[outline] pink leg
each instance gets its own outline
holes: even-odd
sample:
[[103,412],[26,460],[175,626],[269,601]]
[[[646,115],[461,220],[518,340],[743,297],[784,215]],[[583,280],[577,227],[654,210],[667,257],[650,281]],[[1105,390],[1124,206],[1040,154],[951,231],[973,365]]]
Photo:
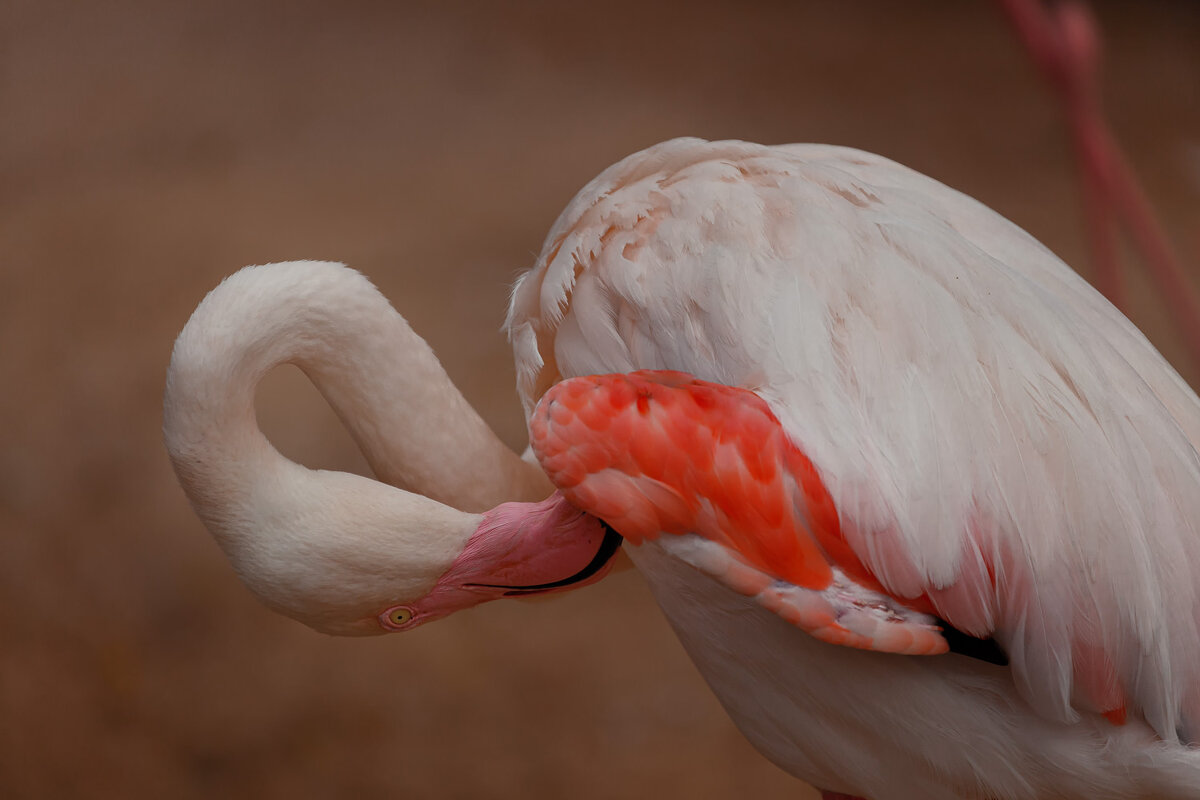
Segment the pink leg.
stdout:
[[1080,0],[1067,0],[1047,6],[1038,0],[999,0],[1029,52],[1064,104],[1082,177],[1089,246],[1095,263],[1097,287],[1119,308],[1125,298],[1117,261],[1117,229],[1122,223],[1142,257],[1151,277],[1158,286],[1195,362],[1200,363],[1200,299],[1153,213],[1145,195],[1103,115],[1099,100],[1100,32],[1087,6]]

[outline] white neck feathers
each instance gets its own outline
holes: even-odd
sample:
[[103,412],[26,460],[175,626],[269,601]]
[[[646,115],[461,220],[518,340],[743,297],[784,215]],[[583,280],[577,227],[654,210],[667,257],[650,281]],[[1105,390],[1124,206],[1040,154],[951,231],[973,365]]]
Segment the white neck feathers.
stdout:
[[[333,632],[373,632],[373,615],[390,603],[411,599],[428,590],[477,526],[479,517],[455,509],[479,511],[506,501],[539,498],[551,491],[538,470],[504,447],[452,384],[428,346],[362,275],[341,265],[321,262],[298,262],[246,268],[227,279],[200,304],[175,344],[163,407],[165,441],[178,475],[195,508],[247,584],[270,605],[313,626]],[[349,474],[309,470],[282,457],[258,429],[253,401],[257,383],[276,365],[293,362],[310,377],[348,428],[383,483]]]

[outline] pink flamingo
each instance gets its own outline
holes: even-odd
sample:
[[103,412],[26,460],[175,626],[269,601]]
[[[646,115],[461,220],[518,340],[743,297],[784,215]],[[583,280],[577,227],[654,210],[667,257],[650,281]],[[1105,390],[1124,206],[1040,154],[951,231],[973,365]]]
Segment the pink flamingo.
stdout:
[[[228,279],[199,306],[175,345],[164,406],[167,447],[189,497],[248,585],[270,605],[321,630],[348,634],[403,630],[493,597],[559,590],[600,578],[620,538],[706,680],[749,740],[776,764],[836,797],[882,800],[1182,800],[1200,795],[1200,400],[1126,318],[1037,241],[979,203],[892,161],[847,148],[676,139],[632,155],[583,188],[552,228],[537,264],[516,285],[508,320],[537,466],[505,450],[454,389],[428,348],[363,277],[338,265],[308,262],[249,268]],[[289,360],[305,368],[361,444],[381,481],[302,468],[279,455],[255,427],[253,387],[271,366]]]

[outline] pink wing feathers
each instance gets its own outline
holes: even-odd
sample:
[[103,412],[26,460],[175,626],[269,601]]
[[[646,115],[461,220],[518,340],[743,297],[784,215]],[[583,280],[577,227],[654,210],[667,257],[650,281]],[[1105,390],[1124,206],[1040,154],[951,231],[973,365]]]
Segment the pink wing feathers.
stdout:
[[766,403],[750,391],[704,382],[678,372],[644,371],[635,373],[575,378],[555,385],[543,397],[530,421],[531,445],[548,476],[573,504],[606,521],[634,545],[665,535],[668,551],[823,641],[858,648],[913,655],[943,654],[948,648],[922,597],[904,601],[889,596],[846,544],[841,535],[837,512],[813,465],[787,438]]

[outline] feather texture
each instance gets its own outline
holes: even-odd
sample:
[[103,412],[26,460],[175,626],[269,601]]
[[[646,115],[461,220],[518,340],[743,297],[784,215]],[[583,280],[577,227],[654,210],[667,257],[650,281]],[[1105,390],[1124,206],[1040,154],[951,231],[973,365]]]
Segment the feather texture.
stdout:
[[[507,323],[517,362],[518,387],[528,414],[548,387],[566,377],[647,369],[684,371],[707,381],[753,390],[765,399],[793,443],[813,461],[834,501],[847,543],[888,592],[898,597],[928,596],[939,615],[970,635],[996,637],[1011,660],[994,690],[1019,707],[1031,730],[1051,725],[1093,741],[1101,711],[1180,749],[1179,785],[1200,791],[1200,757],[1180,744],[1200,740],[1200,401],[1136,328],[1052,253],[1014,225],[967,196],[879,156],[819,144],[777,147],[679,138],[634,155],[609,168],[578,194],[553,227],[537,263],[516,285]],[[932,665],[915,677],[898,667],[895,691],[946,678]],[[655,586],[664,562],[635,554]],[[877,655],[848,652],[844,658],[881,666]],[[657,593],[679,630],[682,611]],[[692,642],[693,656],[712,682],[705,658]],[[804,670],[778,690],[794,693]],[[830,789],[864,792],[862,786],[825,784]],[[730,708],[744,730],[756,723]],[[735,678],[713,682],[718,694]]]

